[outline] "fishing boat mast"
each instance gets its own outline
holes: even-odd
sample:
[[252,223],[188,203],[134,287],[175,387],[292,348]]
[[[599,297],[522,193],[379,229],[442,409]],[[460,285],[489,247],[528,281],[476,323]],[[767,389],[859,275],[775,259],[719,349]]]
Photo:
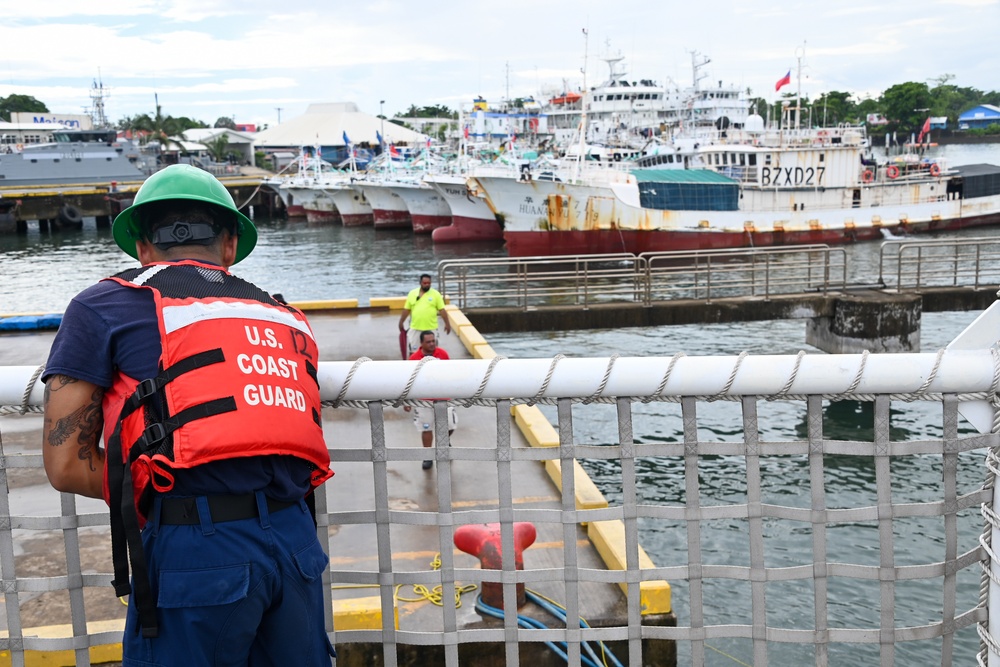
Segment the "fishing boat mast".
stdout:
[[581,99],[581,115],[578,128],[579,142],[579,147],[577,159],[574,163],[573,174],[574,181],[578,180],[581,172],[582,162],[585,156],[586,137],[587,129],[587,115],[588,97],[590,93],[587,87],[587,77],[586,79],[589,35],[587,28],[582,28],[585,43],[584,58],[584,62],[581,72],[583,76],[583,95]]

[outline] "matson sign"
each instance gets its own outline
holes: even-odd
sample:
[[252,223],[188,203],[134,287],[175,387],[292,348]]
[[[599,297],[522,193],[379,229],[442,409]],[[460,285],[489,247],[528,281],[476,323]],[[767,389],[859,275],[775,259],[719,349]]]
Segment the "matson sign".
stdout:
[[19,112],[11,112],[11,122],[15,123],[34,124],[59,124],[71,129],[80,130],[88,130],[93,129],[93,125],[91,117],[86,114],[69,114],[47,113]]

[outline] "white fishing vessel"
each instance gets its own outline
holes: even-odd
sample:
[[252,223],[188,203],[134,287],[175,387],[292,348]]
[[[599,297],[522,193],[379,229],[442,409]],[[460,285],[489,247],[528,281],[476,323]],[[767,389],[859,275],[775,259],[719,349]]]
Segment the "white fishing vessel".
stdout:
[[610,55],[603,58],[609,69],[609,76],[605,81],[589,90],[573,91],[563,89],[552,94],[544,110],[549,130],[554,136],[556,145],[564,147],[571,155],[578,144],[581,124],[585,125],[586,154],[592,159],[627,159],[637,154],[653,136],[669,133],[678,128],[716,127],[717,123],[736,128],[742,127],[750,113],[750,103],[744,91],[736,85],[724,85],[721,80],[716,87],[706,87],[701,83],[709,76],[704,70],[711,60],[697,52],[692,52],[692,86],[661,85],[652,79],[629,77],[622,54]]
[[436,174],[427,176],[425,180],[439,194],[449,207],[451,224],[433,229],[432,237],[433,243],[451,243],[473,241],[497,241],[503,239],[502,230],[495,215],[484,199],[469,188],[465,174]]
[[821,243],[833,244],[885,238],[883,233],[910,234],[1000,224],[1000,166],[973,165],[950,168],[942,162],[924,158],[916,161],[875,163],[863,127],[809,128],[764,127],[762,119],[751,116],[745,128],[693,149],[703,169],[639,169],[632,171],[633,182],[610,184],[540,181],[528,184],[499,179],[475,177],[493,211],[504,220],[504,237],[511,256],[702,249]]

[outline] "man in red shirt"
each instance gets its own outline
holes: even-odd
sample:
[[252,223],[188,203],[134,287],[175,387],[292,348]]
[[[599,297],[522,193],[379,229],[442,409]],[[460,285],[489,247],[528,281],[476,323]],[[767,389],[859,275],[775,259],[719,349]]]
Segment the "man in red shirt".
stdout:
[[[449,360],[450,358],[447,352],[437,346],[437,339],[434,331],[422,331],[420,335],[420,346],[409,358],[409,360],[418,361],[426,357],[432,357],[442,360]],[[426,448],[433,448],[434,418],[434,409],[429,407],[417,407],[414,413],[414,423],[421,435],[422,446]],[[457,416],[453,407],[448,406],[447,412],[450,437],[457,425]],[[433,467],[433,460],[424,460],[422,466],[425,471]],[[406,406],[403,410],[410,411],[410,406]]]

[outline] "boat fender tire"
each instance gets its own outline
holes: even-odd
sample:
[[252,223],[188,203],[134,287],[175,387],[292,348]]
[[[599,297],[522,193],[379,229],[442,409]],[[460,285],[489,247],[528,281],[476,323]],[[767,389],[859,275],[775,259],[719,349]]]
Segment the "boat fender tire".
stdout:
[[870,169],[865,169],[862,174],[862,181],[865,183],[871,183],[874,179],[874,172]]
[[899,168],[894,165],[889,165],[886,170],[886,174],[889,179],[896,179],[899,175]]
[[79,210],[73,206],[68,204],[61,207],[58,214],[59,221],[64,224],[74,225],[78,225],[82,223],[82,216]]
[[930,166],[930,174],[932,177],[936,177],[940,176],[941,172],[941,167],[935,163]]

